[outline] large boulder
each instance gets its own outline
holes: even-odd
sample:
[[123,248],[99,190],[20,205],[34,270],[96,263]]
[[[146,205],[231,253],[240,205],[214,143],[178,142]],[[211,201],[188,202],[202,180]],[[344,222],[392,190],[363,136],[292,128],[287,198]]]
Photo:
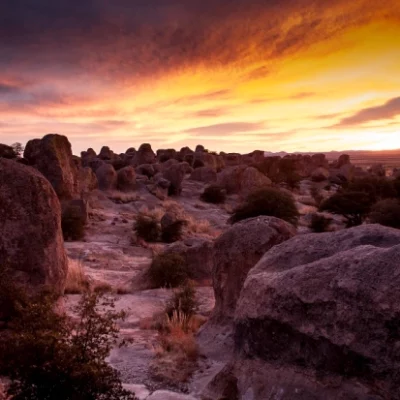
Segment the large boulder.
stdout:
[[235,318],[235,358],[224,372],[225,376],[234,375],[239,399],[251,392],[253,400],[270,399],[290,400],[295,399],[348,399],[369,400],[400,399],[400,318],[400,231],[378,225],[364,225],[359,227],[332,233],[312,234],[295,237],[273,248],[265,254],[248,275],[237,304]]
[[117,185],[118,178],[117,177],[117,173],[112,165],[104,163],[103,165],[99,167],[96,171],[96,177],[97,175],[99,190],[105,190],[103,191],[116,189]]
[[294,236],[296,232],[293,226],[286,222],[275,217],[261,216],[254,218],[248,219],[238,223],[225,232],[215,241],[213,253],[214,260],[213,279],[213,284],[216,304],[213,314],[213,319],[216,320],[228,318],[233,318],[238,298],[244,282],[249,271],[270,248]]
[[103,146],[101,149],[98,157],[102,160],[111,160],[114,158],[114,154],[112,150],[107,146]]
[[96,174],[93,171],[90,167],[79,168],[79,180],[78,178],[79,184],[79,192],[82,194],[88,193],[98,188],[98,182]]
[[322,167],[318,167],[312,172],[311,177],[312,181],[316,182],[320,182],[328,180],[329,176],[330,178],[330,173],[327,169]]
[[202,182],[207,183],[215,182],[217,179],[217,174],[215,170],[215,169],[208,167],[202,167],[194,169],[190,176],[190,180],[198,181]]
[[176,253],[182,256],[185,260],[189,276],[190,279],[202,282],[202,281],[211,279],[213,266],[213,244],[210,240],[199,238],[191,238],[183,241],[174,243],[168,246],[165,250],[166,253]]
[[24,154],[24,158],[28,160],[29,164],[33,166],[41,172],[49,181],[52,185],[61,201],[71,199],[80,196],[79,190],[78,173],[78,168],[74,162],[70,143],[66,137],[58,134],[49,134],[40,139],[35,139],[28,142],[25,148]]
[[7,145],[3,144],[0,143],[0,158],[14,159],[17,155],[12,147]]
[[180,194],[182,190],[182,183],[185,176],[185,166],[181,163],[177,164],[173,164],[163,172],[163,178],[169,181],[170,182],[169,193],[170,194]]
[[[66,280],[67,268],[67,259],[64,249],[61,228],[61,207],[55,191],[47,179],[35,169],[6,159],[0,159],[0,262],[11,272],[13,281],[23,285],[28,294],[35,294],[45,286],[49,287],[57,294],[62,294]],[[0,310],[0,314],[4,314],[6,310]]]
[[135,190],[136,186],[136,174],[135,170],[132,166],[128,166],[118,170],[117,175],[117,186],[118,190],[125,191],[130,191]]
[[135,154],[134,160],[134,164],[137,166],[145,164],[152,164],[156,162],[156,156],[152,149],[150,144],[146,143],[145,143],[140,146],[138,150]]
[[238,165],[240,166],[226,168],[218,174],[217,181],[218,185],[225,189],[229,193],[238,193],[246,196],[253,191],[263,187],[271,185],[271,180],[267,176],[260,172],[256,168],[243,165]]

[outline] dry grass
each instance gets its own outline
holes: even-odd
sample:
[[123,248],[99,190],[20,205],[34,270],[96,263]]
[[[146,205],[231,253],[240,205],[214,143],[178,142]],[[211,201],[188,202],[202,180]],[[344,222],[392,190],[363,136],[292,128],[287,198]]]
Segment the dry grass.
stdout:
[[89,281],[85,274],[83,269],[83,265],[81,260],[72,259],[68,259],[68,270],[65,291],[66,294],[79,294],[84,292],[88,289],[89,285]]
[[155,207],[157,208],[150,209],[146,206],[142,206],[139,210],[138,216],[140,213],[141,215],[156,219],[158,222],[161,221],[162,216],[164,215],[165,211],[161,208]]
[[[175,310],[171,317],[164,315],[163,320],[162,327],[157,338],[157,344],[152,348],[155,354],[155,358],[151,366],[151,372],[156,378],[167,382],[172,385],[178,385],[182,383],[187,382],[197,367],[197,361],[199,354],[198,346],[194,335],[205,321],[204,319],[196,316],[189,317],[182,312]],[[144,321],[142,326],[154,326],[154,318],[152,323],[148,320]]]
[[117,191],[111,191],[107,193],[108,200],[109,199],[114,202],[121,204],[125,204],[134,202],[139,200],[141,198],[135,193],[128,193]]

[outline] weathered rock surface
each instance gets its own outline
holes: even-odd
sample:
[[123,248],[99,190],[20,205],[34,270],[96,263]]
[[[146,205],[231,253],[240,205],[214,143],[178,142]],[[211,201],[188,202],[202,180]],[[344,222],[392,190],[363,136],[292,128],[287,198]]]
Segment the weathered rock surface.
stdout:
[[52,185],[60,200],[68,200],[73,198],[79,196],[78,168],[73,160],[71,145],[66,136],[55,134],[49,134],[40,139],[35,139],[28,142],[25,148],[24,154],[24,158],[28,160],[30,164],[40,171],[49,181]]
[[197,168],[191,173],[190,178],[192,180],[208,183],[215,182],[217,179],[217,175],[216,170],[210,167],[199,167],[201,168]]
[[3,144],[0,143],[0,158],[3,158],[12,159],[16,157],[16,155],[13,148],[10,146]]
[[216,303],[213,316],[214,320],[229,318],[233,318],[238,298],[244,282],[250,269],[257,263],[267,250],[276,245],[285,241],[294,236],[296,232],[293,226],[284,221],[274,217],[261,216],[254,218],[248,219],[238,223],[225,232],[215,241],[213,255],[214,260],[213,279],[213,283]]
[[135,154],[134,160],[134,164],[137,166],[145,164],[152,164],[156,162],[156,156],[152,149],[150,144],[146,143],[145,143],[140,146],[138,150]]
[[112,165],[108,164],[103,164],[96,170],[96,174],[98,181],[99,189],[102,190],[109,190],[116,189],[117,185],[118,178],[117,173]]
[[295,237],[269,250],[249,273],[240,295],[235,314],[235,358],[208,388],[218,395],[227,376],[236,384],[238,398],[285,400],[300,399],[352,399],[367,400],[400,399],[400,356],[398,343],[400,339],[399,326],[400,304],[400,231],[378,225],[366,225],[332,233],[312,234]]
[[165,252],[170,253],[176,253],[180,255],[185,259],[190,279],[197,281],[199,281],[211,279],[213,266],[213,244],[210,240],[197,238],[192,238],[181,242],[177,242],[167,247]]
[[163,178],[169,181],[170,182],[169,193],[172,194],[180,194],[182,189],[182,182],[185,176],[185,166],[180,163],[178,164],[174,164],[172,165],[163,172]]
[[125,191],[130,191],[135,190],[136,184],[136,174],[135,170],[132,166],[128,166],[118,170],[117,175],[117,186],[118,190]]
[[255,190],[271,185],[271,180],[265,175],[260,172],[255,168],[244,165],[238,165],[240,166],[226,168],[221,172],[218,175],[217,181],[218,185],[226,189],[227,193],[239,193],[245,196]]
[[62,293],[65,282],[67,270],[67,258],[64,251],[61,227],[61,210],[59,201],[54,190],[48,181],[42,174],[35,169],[6,159],[0,159],[0,260],[10,269],[14,281],[24,285],[28,293],[34,293],[38,291],[45,285],[51,286],[55,293]]

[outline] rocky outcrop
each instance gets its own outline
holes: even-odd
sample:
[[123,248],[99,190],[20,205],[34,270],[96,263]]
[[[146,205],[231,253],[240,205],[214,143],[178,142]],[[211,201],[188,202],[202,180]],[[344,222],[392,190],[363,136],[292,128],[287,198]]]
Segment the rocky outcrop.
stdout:
[[208,167],[202,167],[195,169],[191,174],[189,179],[192,180],[207,183],[215,182],[217,179],[217,174],[215,170],[215,169]]
[[[23,285],[27,293],[33,294],[41,290],[44,286],[48,286],[57,294],[61,294],[64,288],[67,271],[67,258],[64,251],[61,227],[61,210],[59,201],[53,188],[40,172],[33,168],[5,159],[0,159],[0,259],[4,267],[9,269],[13,282]],[[0,310],[0,314],[4,314],[6,310]]]
[[0,158],[13,159],[17,156],[13,148],[10,146],[3,144],[0,143]]
[[150,144],[146,143],[140,146],[138,150],[135,154],[134,161],[133,161],[136,166],[142,165],[145,164],[152,164],[156,162],[156,156],[152,149]]
[[319,167],[313,171],[311,175],[311,177],[312,181],[317,182],[327,181],[330,175],[329,171],[325,168],[321,167]]
[[218,174],[217,181],[218,185],[225,189],[229,193],[239,193],[245,196],[255,190],[271,185],[271,180],[255,168],[242,165],[239,166],[226,168]]
[[136,174],[135,170],[132,166],[128,166],[118,170],[117,175],[117,186],[118,190],[125,191],[130,191],[135,190],[136,186]]
[[24,154],[24,158],[28,160],[29,164],[33,166],[37,169],[49,180],[61,201],[71,199],[80,196],[79,190],[78,173],[79,170],[73,160],[71,145],[66,137],[58,134],[49,134],[40,139],[35,139],[28,142],[25,148]]
[[103,164],[103,165],[99,167],[96,171],[96,175],[98,180],[99,189],[102,190],[109,190],[116,189],[117,185],[117,173],[112,165],[108,164]]
[[180,163],[178,164],[174,164],[172,165],[163,172],[163,178],[169,181],[170,183],[169,190],[169,194],[174,194],[178,195],[181,193],[182,189],[182,184],[185,174],[185,166]]
[[274,217],[260,216],[260,217],[248,219],[236,224],[224,233],[215,241],[213,253],[214,260],[213,279],[213,284],[216,304],[213,316],[214,320],[229,318],[233,318],[238,298],[244,282],[250,269],[255,265],[267,250],[274,246],[287,240],[296,234],[295,230],[293,226],[284,221]]
[[198,238],[190,238],[181,242],[177,242],[168,246],[165,251],[168,253],[176,253],[180,255],[185,259],[188,272],[190,279],[197,281],[202,281],[211,279],[212,275],[213,261],[213,244],[210,240]]
[[235,358],[209,388],[217,398],[225,376],[229,376],[237,389],[239,399],[250,393],[253,400],[271,399],[275,400],[344,399],[373,400],[400,399],[400,354],[397,344],[400,339],[400,231],[378,225],[365,225],[332,233],[312,234],[295,237],[269,250],[249,273],[238,300],[235,316]]

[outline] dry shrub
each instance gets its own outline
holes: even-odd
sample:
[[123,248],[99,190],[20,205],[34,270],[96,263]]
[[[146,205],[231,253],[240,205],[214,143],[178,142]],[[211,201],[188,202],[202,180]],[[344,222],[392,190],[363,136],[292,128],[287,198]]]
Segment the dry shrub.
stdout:
[[186,282],[188,278],[188,273],[185,259],[180,255],[176,253],[161,253],[154,258],[147,272],[148,278],[152,286],[156,288],[163,287],[176,287]]
[[83,265],[81,260],[72,259],[68,258],[68,269],[65,290],[65,294],[79,294],[84,292],[88,290],[89,286],[89,281],[85,274],[83,269]]
[[156,242],[159,238],[161,233],[161,229],[160,225],[159,220],[157,220],[155,216],[150,216],[140,213],[136,216],[136,220],[133,228],[137,236],[138,237],[143,239],[149,242]]
[[201,199],[202,200],[208,203],[219,204],[224,203],[226,199],[226,190],[220,186],[216,184],[212,184],[208,186],[204,189],[204,190],[200,197]]
[[108,199],[109,199],[115,203],[120,204],[125,204],[134,202],[139,200],[141,198],[135,193],[126,193],[118,191],[112,191],[107,193],[107,195]]
[[113,288],[112,287],[109,283],[105,282],[95,282],[92,288],[93,292],[98,293],[109,293],[113,292]]
[[187,282],[185,285],[175,292],[172,298],[167,305],[166,310],[166,314],[170,317],[174,316],[174,312],[178,312],[182,313],[190,318],[196,311],[198,306],[195,295],[195,291],[194,286],[191,282]]
[[151,372],[157,378],[166,381],[172,385],[178,385],[187,381],[196,369],[199,352],[197,343],[194,336],[200,325],[197,318],[193,316],[188,316],[182,312],[175,310],[172,316],[166,316],[164,325],[157,338],[157,346],[153,347],[156,357],[151,366]]
[[311,221],[310,226],[313,232],[320,233],[328,231],[330,225],[332,221],[332,218],[325,217],[324,215],[313,213],[311,217]]

